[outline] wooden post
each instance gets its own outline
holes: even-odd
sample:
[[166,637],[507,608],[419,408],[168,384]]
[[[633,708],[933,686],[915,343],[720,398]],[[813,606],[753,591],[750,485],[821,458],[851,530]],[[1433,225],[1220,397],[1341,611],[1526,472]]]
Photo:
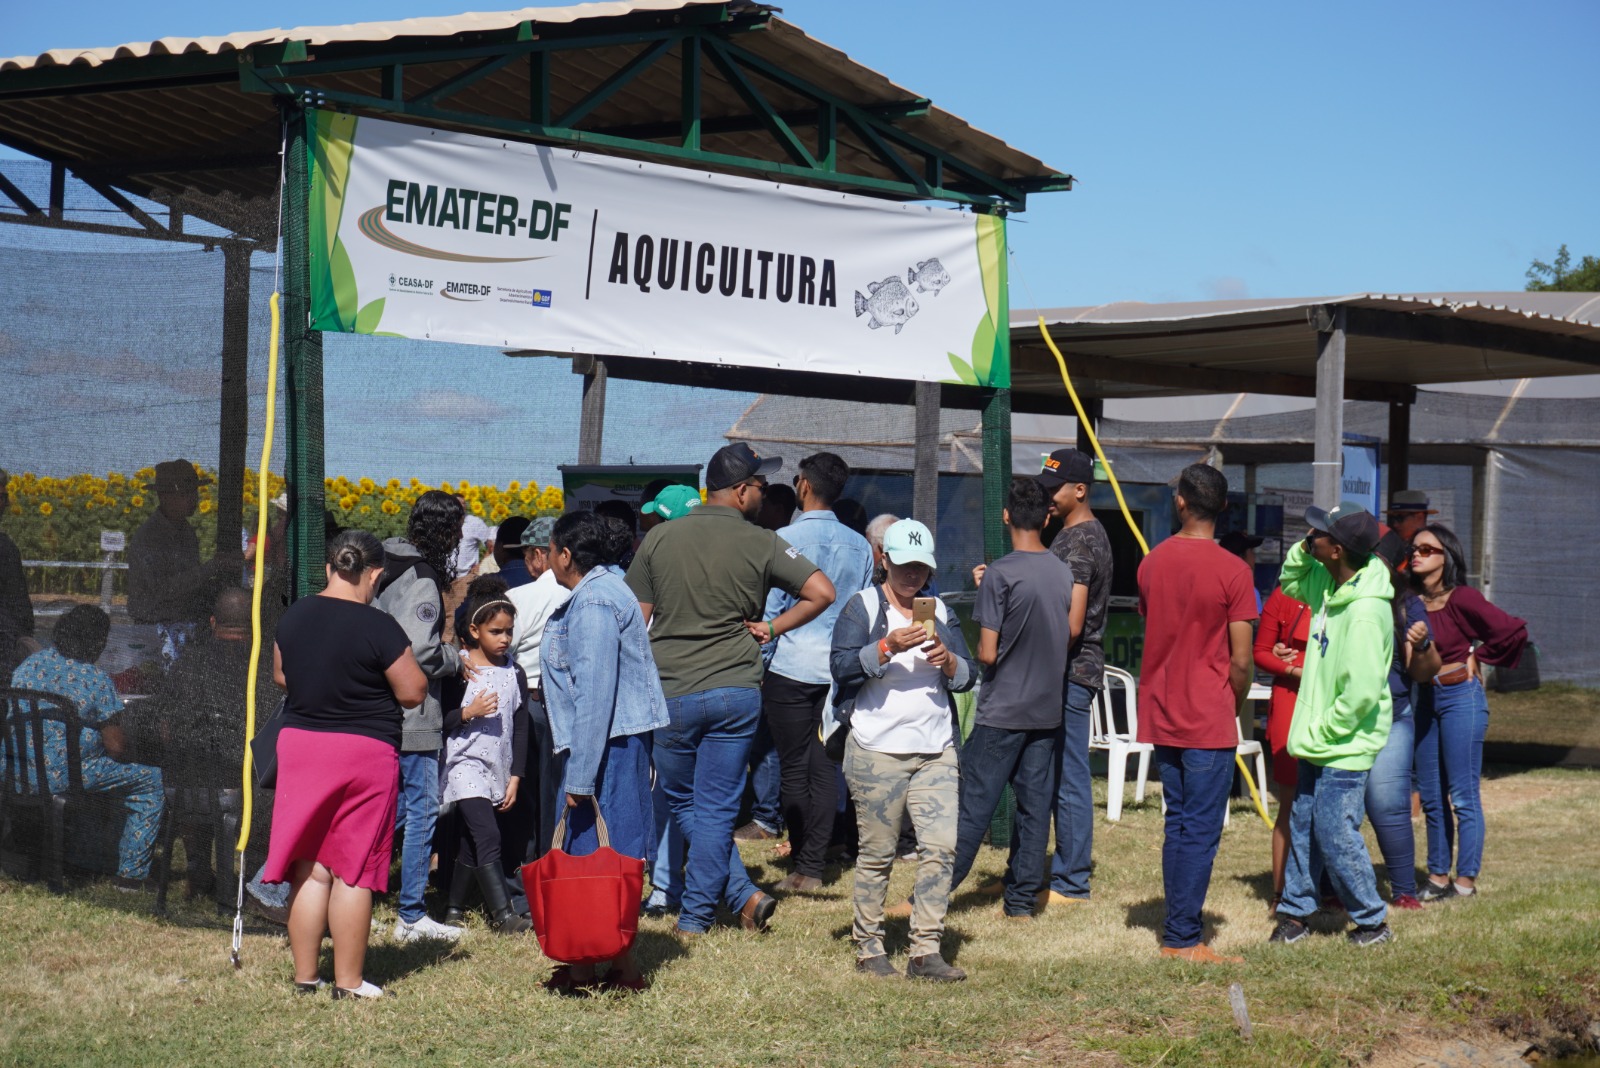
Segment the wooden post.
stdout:
[[1315,427],[1315,446],[1313,466],[1313,504],[1327,510],[1336,507],[1341,499],[1343,416],[1346,341],[1345,310],[1342,306],[1324,307],[1314,310],[1313,321],[1317,331],[1317,359]]
[[913,491],[913,517],[922,522],[932,530],[937,531],[938,509],[939,442],[941,398],[941,386],[936,382],[918,382],[915,386],[915,425]]
[[216,497],[217,524],[214,551],[218,553],[236,553],[240,550],[243,521],[243,484],[247,450],[249,393],[248,364],[251,250],[249,246],[234,241],[222,245],[224,273],[221,394],[220,401],[218,479]]
[[1402,402],[1391,402],[1389,406],[1389,426],[1386,459],[1388,470],[1388,483],[1385,498],[1387,503],[1392,504],[1395,492],[1409,488],[1409,472],[1411,404]]
[[1103,418],[1104,402],[1102,398],[1081,398],[1090,425],[1086,425],[1082,420],[1077,421],[1076,448],[1093,459],[1095,455],[1093,445],[1090,440],[1089,431],[1091,426],[1098,435],[1100,422]]
[[583,375],[579,449],[579,464],[590,465],[601,463],[604,424],[607,372],[605,361],[593,356],[574,357],[573,370]]

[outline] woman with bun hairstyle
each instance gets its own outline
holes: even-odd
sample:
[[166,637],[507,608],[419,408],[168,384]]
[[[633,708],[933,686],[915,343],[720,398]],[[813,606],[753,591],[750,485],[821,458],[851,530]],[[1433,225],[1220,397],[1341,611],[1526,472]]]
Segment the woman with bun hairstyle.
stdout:
[[[1478,591],[1466,585],[1467,567],[1460,540],[1444,525],[1428,524],[1412,537],[1409,570],[1411,585],[1421,598],[1442,664],[1431,683],[1422,683],[1415,713],[1416,738],[1415,767],[1426,822],[1428,879],[1416,896],[1423,902],[1473,895],[1481,864],[1486,829],[1479,794],[1483,743],[1488,721],[1487,701],[1479,671],[1480,663],[1515,666],[1528,642],[1526,622],[1495,607]],[[1453,851],[1456,878],[1449,879]]]
[[[578,856],[599,848],[596,811],[605,818],[611,847],[625,857],[651,858],[656,840],[651,789],[652,731],[669,724],[667,706],[639,603],[617,564],[632,548],[632,532],[616,520],[584,511],[567,513],[554,523],[548,559],[559,583],[573,592],[547,623],[542,640],[541,663],[552,741],[557,754],[565,753],[561,784],[572,834],[567,850]],[[602,983],[606,988],[639,991],[647,987],[630,952],[612,961]],[[571,989],[595,984],[594,966],[562,966],[547,984],[554,989]]]
[[314,993],[325,984],[317,972],[324,929],[333,937],[334,998],[378,998],[386,992],[362,977],[374,891],[387,891],[398,790],[398,754],[402,730],[401,707],[420,704],[428,684],[412,653],[410,640],[397,622],[371,605],[385,562],[385,549],[373,534],[355,529],[341,533],[327,545],[327,588],[294,603],[281,618],[273,651],[273,680],[288,692],[284,720],[277,744],[278,780],[264,882],[291,881],[288,926],[297,992]]

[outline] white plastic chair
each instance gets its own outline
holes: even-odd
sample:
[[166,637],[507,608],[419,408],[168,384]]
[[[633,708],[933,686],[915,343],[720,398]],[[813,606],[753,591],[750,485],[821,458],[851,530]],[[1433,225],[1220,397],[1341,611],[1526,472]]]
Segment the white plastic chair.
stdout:
[[[1258,740],[1246,740],[1242,733],[1242,726],[1238,726],[1238,721],[1236,716],[1236,726],[1239,736],[1237,751],[1240,757],[1253,758],[1258,795],[1264,805],[1269,803],[1268,781],[1263,743]],[[1225,816],[1225,827],[1228,820]]]
[[[1150,761],[1154,745],[1137,741],[1137,683],[1132,675],[1121,669],[1107,666],[1105,670],[1105,685],[1092,702],[1090,748],[1106,750],[1108,758],[1108,788],[1107,817],[1110,822],[1120,820],[1125,788],[1126,765],[1129,757],[1137,754],[1139,759],[1135,788],[1135,802],[1142,802],[1145,796]],[[1111,693],[1113,686],[1120,686],[1125,692],[1127,732],[1116,732],[1112,714]]]

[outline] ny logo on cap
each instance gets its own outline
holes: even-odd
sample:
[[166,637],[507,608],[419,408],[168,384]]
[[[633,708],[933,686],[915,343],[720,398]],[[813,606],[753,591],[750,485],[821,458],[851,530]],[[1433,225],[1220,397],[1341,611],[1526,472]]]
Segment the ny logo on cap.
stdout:
[[922,545],[922,537],[920,532],[913,531],[908,533],[907,540],[911,545],[919,547]]

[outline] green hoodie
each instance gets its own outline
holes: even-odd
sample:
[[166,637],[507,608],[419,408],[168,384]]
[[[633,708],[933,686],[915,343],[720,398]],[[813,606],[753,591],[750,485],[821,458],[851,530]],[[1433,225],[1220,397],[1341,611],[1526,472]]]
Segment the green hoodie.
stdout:
[[1393,655],[1394,625],[1391,603],[1394,590],[1386,565],[1374,554],[1358,574],[1336,589],[1330,572],[1307,552],[1303,543],[1295,543],[1284,562],[1279,583],[1286,594],[1311,606],[1313,624],[1287,745],[1290,755],[1319,765],[1354,771],[1370,770],[1389,733],[1393,708],[1387,680]]

